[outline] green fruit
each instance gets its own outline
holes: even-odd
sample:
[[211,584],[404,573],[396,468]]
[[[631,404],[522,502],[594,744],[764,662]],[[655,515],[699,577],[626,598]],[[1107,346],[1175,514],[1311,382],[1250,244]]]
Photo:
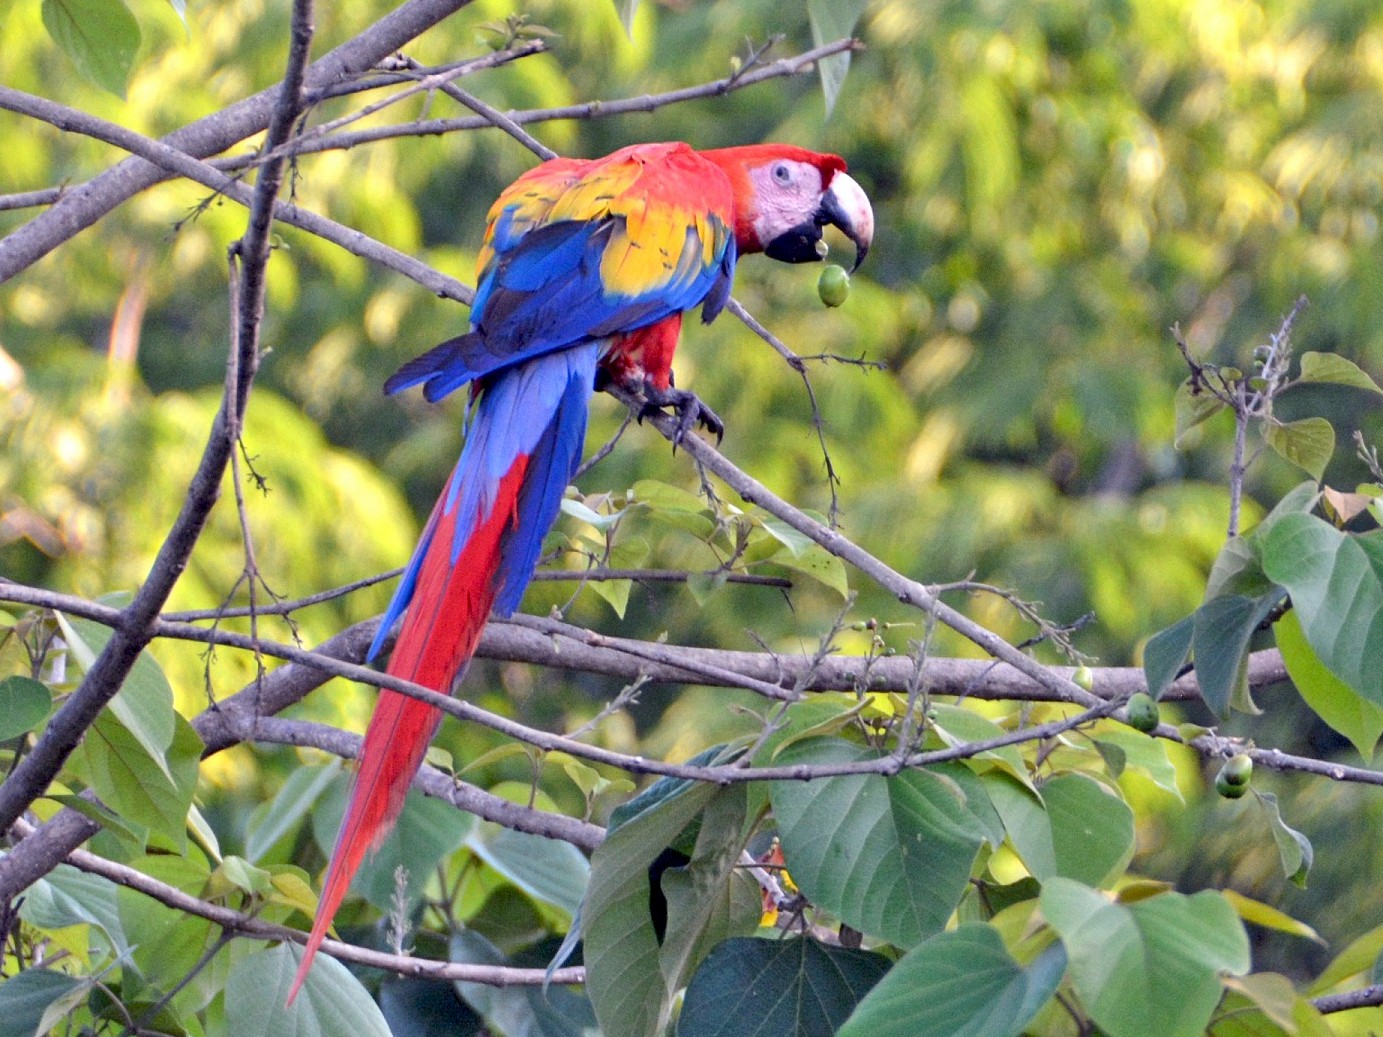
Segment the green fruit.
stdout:
[[1250,756],[1245,753],[1238,753],[1232,757],[1225,763],[1220,772],[1224,779],[1232,785],[1241,786],[1247,786],[1251,779],[1253,771],[1253,762]]
[[1228,779],[1227,767],[1221,769],[1216,778],[1215,787],[1220,796],[1229,799],[1243,798],[1248,789],[1247,783],[1236,783]]
[[839,265],[831,264],[824,268],[819,278],[818,285],[818,294],[822,302],[829,307],[836,307],[842,305],[848,297],[850,289],[850,281],[848,273]]
[[1142,691],[1131,696],[1126,704],[1126,713],[1128,725],[1139,731],[1150,733],[1156,729],[1160,721],[1160,714],[1158,705],[1152,697]]
[[1092,691],[1094,682],[1093,677],[1093,673],[1087,665],[1082,665],[1076,669],[1071,678],[1074,683],[1086,691]]

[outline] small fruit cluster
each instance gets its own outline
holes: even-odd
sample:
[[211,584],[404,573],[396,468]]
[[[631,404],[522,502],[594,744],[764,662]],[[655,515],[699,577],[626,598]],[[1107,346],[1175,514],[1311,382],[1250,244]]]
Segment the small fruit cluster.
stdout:
[[1215,785],[1218,794],[1224,798],[1235,799],[1241,798],[1247,791],[1251,780],[1253,769],[1253,759],[1246,753],[1240,752],[1229,758],[1221,768],[1216,778]]

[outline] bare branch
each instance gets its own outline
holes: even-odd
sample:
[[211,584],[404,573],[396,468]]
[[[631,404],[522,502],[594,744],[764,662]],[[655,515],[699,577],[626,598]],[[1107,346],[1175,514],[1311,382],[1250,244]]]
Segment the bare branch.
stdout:
[[[112,636],[77,689],[59,709],[29,752],[0,787],[0,830],[6,830],[50,784],[97,715],[119,689],[138,656],[153,635],[150,628],[184,568],[219,493],[220,482],[242,420],[257,359],[259,321],[263,311],[264,267],[267,260],[273,195],[277,191],[278,177],[272,165],[262,173],[241,257],[244,277],[238,321],[228,369],[227,386],[200,462],[176,520],[160,548],[148,576],[115,625]],[[280,99],[273,109],[270,146],[290,132],[301,102],[304,69],[311,38],[311,0],[297,0],[293,10],[292,49]]]
[[[124,161],[82,185],[72,186],[55,205],[0,240],[0,283],[5,282],[145,188],[168,178],[164,168],[134,157]],[[325,89],[363,73],[445,18],[468,4],[471,0],[408,0],[354,38],[309,66],[303,81],[309,91]],[[279,94],[276,86],[186,126],[162,140],[169,148],[200,158],[216,154],[267,128]]]
[[[308,934],[298,930],[269,923],[224,906],[199,899],[130,867],[81,850],[73,850],[66,858],[74,867],[141,893],[175,910],[207,919],[227,931],[243,937],[304,943]],[[584,982],[584,968],[578,966],[556,970],[549,976],[546,970],[450,963],[376,951],[328,939],[322,946],[326,952],[339,959],[408,976],[446,981],[467,981],[502,987],[524,985],[535,986],[547,983],[570,984]],[[27,840],[40,831],[21,819],[13,829]]]
[[[96,117],[23,92],[0,86],[0,107],[30,116],[69,132],[77,132],[120,147],[167,172],[199,183],[247,208],[254,205],[254,189],[163,142],[157,141]],[[419,283],[435,295],[469,304],[474,292],[469,287],[437,271],[413,257],[328,218],[276,199],[273,204],[273,218],[328,240],[347,251],[377,263]],[[0,273],[3,273],[4,253],[0,251]],[[10,238],[0,241],[0,250]]]
[[[798,75],[813,70],[817,59],[862,48],[858,40],[843,39],[720,80],[659,94],[623,99],[594,101],[566,106],[505,113],[508,119],[519,126],[546,121],[581,120],[628,114],[651,113],[663,107],[698,98],[716,97],[772,79]],[[437,135],[488,128],[496,124],[484,115],[452,118],[422,119],[394,126],[374,127],[307,140],[296,146],[298,155],[326,150],[346,149],[382,140],[404,137]],[[254,156],[217,160],[218,168],[242,168],[255,162]]]

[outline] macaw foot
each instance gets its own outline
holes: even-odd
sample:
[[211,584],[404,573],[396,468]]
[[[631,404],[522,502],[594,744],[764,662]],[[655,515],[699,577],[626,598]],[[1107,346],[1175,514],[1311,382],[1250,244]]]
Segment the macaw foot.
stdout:
[[674,451],[691,429],[698,424],[716,436],[717,446],[723,440],[724,424],[717,414],[700,400],[693,392],[674,388],[660,389],[646,383],[643,387],[644,404],[638,416],[640,421],[645,417],[660,413],[665,408],[670,408],[677,419],[677,426],[672,438]]

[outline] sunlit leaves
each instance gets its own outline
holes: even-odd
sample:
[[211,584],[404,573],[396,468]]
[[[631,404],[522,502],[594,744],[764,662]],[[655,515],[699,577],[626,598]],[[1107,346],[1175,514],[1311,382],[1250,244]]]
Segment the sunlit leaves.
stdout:
[[1305,886],[1314,858],[1314,849],[1308,838],[1301,832],[1288,825],[1282,817],[1277,797],[1270,793],[1255,792],[1255,800],[1261,807],[1280,857],[1283,875],[1299,886]]
[[47,1033],[86,996],[90,984],[50,968],[31,968],[9,977],[0,986],[0,1031],[8,1037],[29,1037]]
[[[851,35],[869,0],[808,0],[807,8],[814,44],[819,46]],[[849,51],[817,61],[817,65],[825,99],[825,109],[828,116],[833,110],[849,68],[850,56]],[[634,0],[623,0],[630,4]]]
[[42,0],[42,13],[44,24],[52,38],[73,62],[83,75],[106,90],[123,98],[141,39],[139,25],[123,0]]
[[1326,419],[1314,416],[1287,423],[1270,423],[1264,430],[1264,438],[1268,445],[1281,456],[1317,479],[1321,478],[1334,453],[1335,439],[1334,429]]
[[588,991],[605,1037],[640,1037],[661,1030],[670,1012],[672,994],[658,964],[660,946],[650,918],[650,865],[707,806],[718,790],[708,785],[662,781],[662,794],[640,796],[644,803],[615,827],[592,856],[591,876],[582,916]]
[[1301,368],[1300,381],[1304,383],[1329,383],[1367,390],[1383,396],[1383,389],[1365,372],[1350,360],[1336,353],[1304,352],[1300,359]]
[[203,747],[201,740],[188,722],[177,715],[172,743],[165,754],[155,757],[127,726],[111,710],[102,713],[89,730],[83,744],[83,753],[93,786],[103,801],[128,821],[142,825],[167,837],[180,849],[186,843],[186,821],[196,784],[197,770]]
[[938,933],[907,953],[861,1003],[839,1033],[841,1037],[1016,1037],[1056,990],[1068,960],[1060,944],[1053,945],[1025,969],[1007,952],[996,930],[986,925],[966,924],[954,931]]
[[319,956],[292,1006],[284,1007],[302,953],[301,948],[285,944],[261,950],[233,963],[224,991],[226,1030],[240,1037],[282,1037],[285,1033],[301,1037],[391,1037],[390,1030],[375,1002],[343,964],[325,954]]
[[1320,659],[1303,633],[1298,612],[1293,608],[1276,622],[1273,628],[1277,644],[1290,677],[1303,699],[1322,720],[1347,737],[1366,760],[1371,760],[1383,728],[1383,706],[1362,697],[1332,673]]
[[1273,526],[1264,543],[1263,567],[1268,575],[1288,590],[1302,629],[1316,654],[1331,671],[1361,695],[1383,706],[1383,669],[1377,662],[1383,655],[1383,540],[1377,532],[1353,537],[1310,515],[1289,515]]
[[1024,788],[1010,779],[995,776],[984,783],[1011,843],[1033,876],[1043,881],[1056,877],[1073,878],[1091,885],[1102,885],[1126,864],[1134,849],[1133,816],[1127,804],[1093,779],[1076,772],[1055,776],[1035,791]]
[[[958,903],[987,830],[958,784],[940,771],[906,771],[892,778],[869,774],[829,777],[810,782],[778,781],[772,785],[771,796],[785,855],[794,880],[809,898],[860,931],[907,948],[942,928]],[[840,739],[820,739],[796,744],[780,755],[779,764],[840,763],[871,759],[871,752]]]
[[43,684],[31,678],[16,675],[0,680],[0,742],[15,738],[35,728],[46,719],[52,704],[52,696]]
[[1043,915],[1060,935],[1069,955],[1071,980],[1087,1012],[1110,1037],[1199,1037],[1222,995],[1221,973],[1242,974],[1250,968],[1248,938],[1232,907],[1220,894],[1208,891],[1189,896],[1169,892],[1128,904],[1115,903],[1106,895],[1075,882],[1058,878],[1045,883],[1040,900]]

